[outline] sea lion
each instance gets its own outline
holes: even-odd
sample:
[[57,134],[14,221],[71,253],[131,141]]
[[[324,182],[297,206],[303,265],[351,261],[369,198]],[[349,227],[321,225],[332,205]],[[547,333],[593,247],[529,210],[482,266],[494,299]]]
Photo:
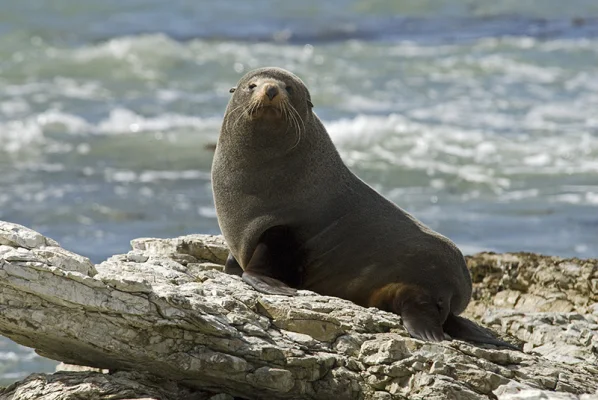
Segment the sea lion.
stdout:
[[472,341],[514,347],[495,338],[471,321],[458,316],[466,307],[472,294],[472,282],[462,253],[449,239],[435,232],[374,190],[346,167],[322,123],[313,111],[309,90],[297,76],[280,68],[263,68],[249,72],[238,81],[226,110],[212,166],[212,184],[218,222],[231,251],[225,267],[226,272],[241,275],[242,279],[259,291],[271,294],[293,295],[297,289],[306,289],[322,294],[347,299],[366,307],[372,306],[399,314],[410,336],[429,341],[442,341],[446,333],[453,337]]

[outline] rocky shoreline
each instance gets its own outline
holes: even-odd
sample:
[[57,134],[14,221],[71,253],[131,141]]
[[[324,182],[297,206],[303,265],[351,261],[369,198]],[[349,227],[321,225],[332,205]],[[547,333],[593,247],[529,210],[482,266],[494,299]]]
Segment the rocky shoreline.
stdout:
[[497,254],[481,253],[466,258],[474,281],[474,297],[465,314],[515,342],[524,343],[523,352],[453,341],[429,343],[409,338],[398,316],[375,309],[365,309],[346,301],[303,291],[295,298],[259,294],[236,277],[221,272],[228,249],[220,236],[194,235],[170,239],[133,239],[131,251],[94,265],[86,258],[61,248],[55,241],[20,225],[0,221],[0,333],[23,345],[35,348],[39,354],[66,363],[96,368],[91,370],[35,374],[0,391],[0,400],[44,398],[81,399],[257,399],[598,399],[598,260],[565,259],[528,253]]

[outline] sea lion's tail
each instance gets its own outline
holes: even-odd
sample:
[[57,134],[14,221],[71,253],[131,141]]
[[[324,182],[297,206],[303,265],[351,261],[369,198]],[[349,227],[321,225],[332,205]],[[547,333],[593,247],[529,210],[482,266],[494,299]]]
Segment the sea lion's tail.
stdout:
[[476,343],[489,344],[502,347],[506,347],[515,350],[521,351],[522,350],[514,345],[496,338],[489,330],[468,319],[450,313],[443,325],[443,330],[453,338]]

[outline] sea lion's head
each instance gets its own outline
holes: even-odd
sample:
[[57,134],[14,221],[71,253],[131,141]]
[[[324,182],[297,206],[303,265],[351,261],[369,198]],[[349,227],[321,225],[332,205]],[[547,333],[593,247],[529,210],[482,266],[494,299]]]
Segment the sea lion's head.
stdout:
[[254,70],[249,72],[241,78],[236,87],[231,89],[232,96],[227,108],[222,130],[233,131],[241,130],[279,132],[279,131],[300,133],[305,130],[305,125],[311,113],[312,105],[309,92],[299,77],[281,68],[268,67]]

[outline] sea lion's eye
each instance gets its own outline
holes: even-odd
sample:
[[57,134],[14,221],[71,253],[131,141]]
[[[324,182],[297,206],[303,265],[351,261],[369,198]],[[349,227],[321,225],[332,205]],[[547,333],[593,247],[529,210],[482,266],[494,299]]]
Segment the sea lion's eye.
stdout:
[[234,93],[236,91],[236,87],[233,87],[229,89],[229,93]]
[[257,85],[254,83],[252,83],[248,85],[248,87],[250,90],[254,89]]
[[291,94],[293,93],[293,89],[292,86],[286,86],[286,88],[285,88],[288,93]]

